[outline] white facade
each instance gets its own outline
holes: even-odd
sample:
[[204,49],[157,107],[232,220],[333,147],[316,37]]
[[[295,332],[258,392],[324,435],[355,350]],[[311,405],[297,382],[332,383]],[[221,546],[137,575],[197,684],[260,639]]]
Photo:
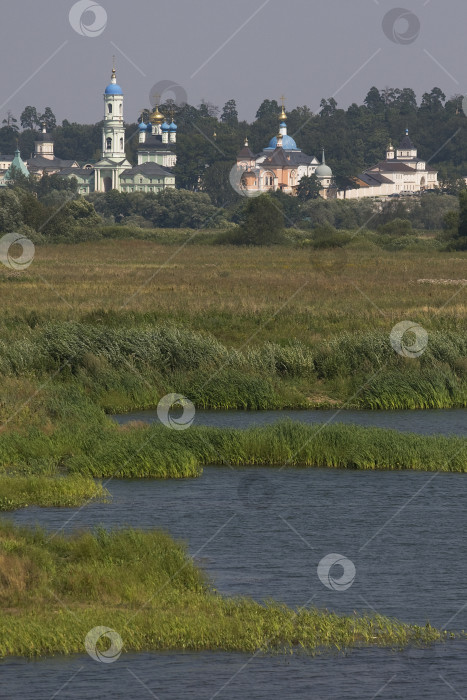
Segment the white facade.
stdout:
[[107,87],[104,94],[104,123],[102,131],[102,159],[94,166],[95,172],[94,191],[105,192],[114,189],[120,190],[120,176],[123,171],[132,167],[125,155],[125,135],[123,105],[123,93],[121,87],[117,85],[115,69],[112,69],[111,83]]
[[339,191],[337,195],[339,199],[358,199],[366,197],[385,197],[393,195],[401,195],[405,193],[417,194],[427,190],[434,190],[439,187],[437,170],[429,167],[425,161],[418,158],[418,152],[411,140],[407,128],[405,136],[396,151],[390,144],[386,152],[386,159],[367,170],[354,180],[361,186],[357,189],[349,189],[345,191]]

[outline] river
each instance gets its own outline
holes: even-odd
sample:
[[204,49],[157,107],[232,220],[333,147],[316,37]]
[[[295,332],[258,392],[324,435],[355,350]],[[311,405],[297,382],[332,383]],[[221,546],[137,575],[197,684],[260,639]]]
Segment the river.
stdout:
[[[82,509],[29,508],[10,515],[17,524],[39,523],[52,531],[101,525],[108,527],[130,525],[145,528],[162,528],[188,543],[190,553],[207,572],[218,590],[227,595],[249,595],[260,601],[271,597],[296,607],[307,604],[347,613],[375,610],[407,621],[459,630],[467,628],[467,542],[464,532],[467,503],[467,475],[412,472],[366,472],[317,469],[235,469],[212,466],[199,479],[186,481],[114,480],[107,485],[114,499],[110,504],[92,504]],[[7,659],[0,664],[2,680],[0,698],[142,698],[210,700],[214,698],[282,700],[286,698],[357,700],[376,698],[447,699],[465,696],[467,642],[455,641],[429,649],[398,652],[374,649],[355,650],[345,655],[254,657],[244,654],[200,653],[127,654],[111,665],[98,664],[85,655],[28,662],[20,659]],[[423,432],[466,434],[465,411],[379,413],[359,412],[339,413],[338,420]],[[330,553],[337,553],[355,566],[355,580],[342,591],[324,586],[318,575],[318,563]],[[196,413],[199,424],[235,425],[239,427],[278,420],[278,413]],[[331,415],[319,411],[285,412],[294,419],[321,422]]]

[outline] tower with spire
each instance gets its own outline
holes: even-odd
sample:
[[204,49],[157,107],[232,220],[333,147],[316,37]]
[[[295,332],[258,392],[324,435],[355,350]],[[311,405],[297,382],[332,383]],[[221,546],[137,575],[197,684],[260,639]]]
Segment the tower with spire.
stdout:
[[102,155],[111,158],[125,158],[125,132],[123,120],[123,92],[121,87],[117,84],[116,75],[116,70],[114,65],[112,71],[110,84],[106,87],[104,95],[104,123],[102,131]]
[[102,159],[94,165],[95,177],[94,187],[96,191],[108,191],[114,189],[120,190],[120,177],[123,171],[132,167],[125,155],[125,133],[123,109],[124,100],[122,88],[117,83],[116,70],[114,62],[111,75],[111,80],[104,92],[104,121],[102,129]]

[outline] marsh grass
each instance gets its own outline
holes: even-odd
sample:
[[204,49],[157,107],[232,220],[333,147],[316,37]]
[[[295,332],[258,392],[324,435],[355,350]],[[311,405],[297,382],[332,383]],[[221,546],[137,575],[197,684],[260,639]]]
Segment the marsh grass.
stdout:
[[67,476],[50,477],[44,476],[20,476],[19,475],[0,475],[0,511],[8,511],[35,505],[46,507],[76,507],[92,501],[107,501],[110,497],[108,491],[99,483],[93,479],[79,474]]
[[255,652],[261,648],[264,652],[300,649],[316,652],[326,649],[340,650],[357,646],[385,646],[401,648],[410,644],[425,645],[446,639],[448,635],[427,625],[422,628],[380,616],[343,616],[314,609],[304,609],[297,612],[276,603],[261,604],[246,598],[228,599],[218,595],[204,575],[187,555],[185,547],[175,542],[166,534],[153,531],[145,532],[127,529],[108,532],[103,530],[66,537],[58,535],[51,539],[43,532],[0,523],[0,656],[84,653],[85,635],[97,625],[109,626],[121,636],[125,651],[154,650],[215,650]]
[[111,412],[154,407],[163,395],[174,392],[184,394],[200,408],[223,409],[271,409],[328,406],[338,401],[350,407],[380,409],[440,408],[467,405],[467,334],[464,330],[436,331],[430,332],[428,347],[418,359],[400,357],[391,347],[388,333],[373,330],[362,333],[340,333],[327,341],[311,344],[292,339],[282,344],[269,342],[239,350],[225,345],[212,335],[168,324],[145,324],[133,326],[81,322],[47,322],[46,324],[5,331],[6,338],[0,345],[0,373],[7,377],[39,382],[52,374],[59,375],[62,382],[69,382],[83,388],[96,404]]

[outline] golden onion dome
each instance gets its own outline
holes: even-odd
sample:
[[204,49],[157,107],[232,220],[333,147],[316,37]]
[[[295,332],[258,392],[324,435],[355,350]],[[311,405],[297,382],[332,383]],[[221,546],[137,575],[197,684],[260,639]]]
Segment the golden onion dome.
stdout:
[[156,106],[150,118],[151,123],[154,124],[159,125],[163,123],[165,119],[165,116],[159,111],[159,107],[157,106]]

